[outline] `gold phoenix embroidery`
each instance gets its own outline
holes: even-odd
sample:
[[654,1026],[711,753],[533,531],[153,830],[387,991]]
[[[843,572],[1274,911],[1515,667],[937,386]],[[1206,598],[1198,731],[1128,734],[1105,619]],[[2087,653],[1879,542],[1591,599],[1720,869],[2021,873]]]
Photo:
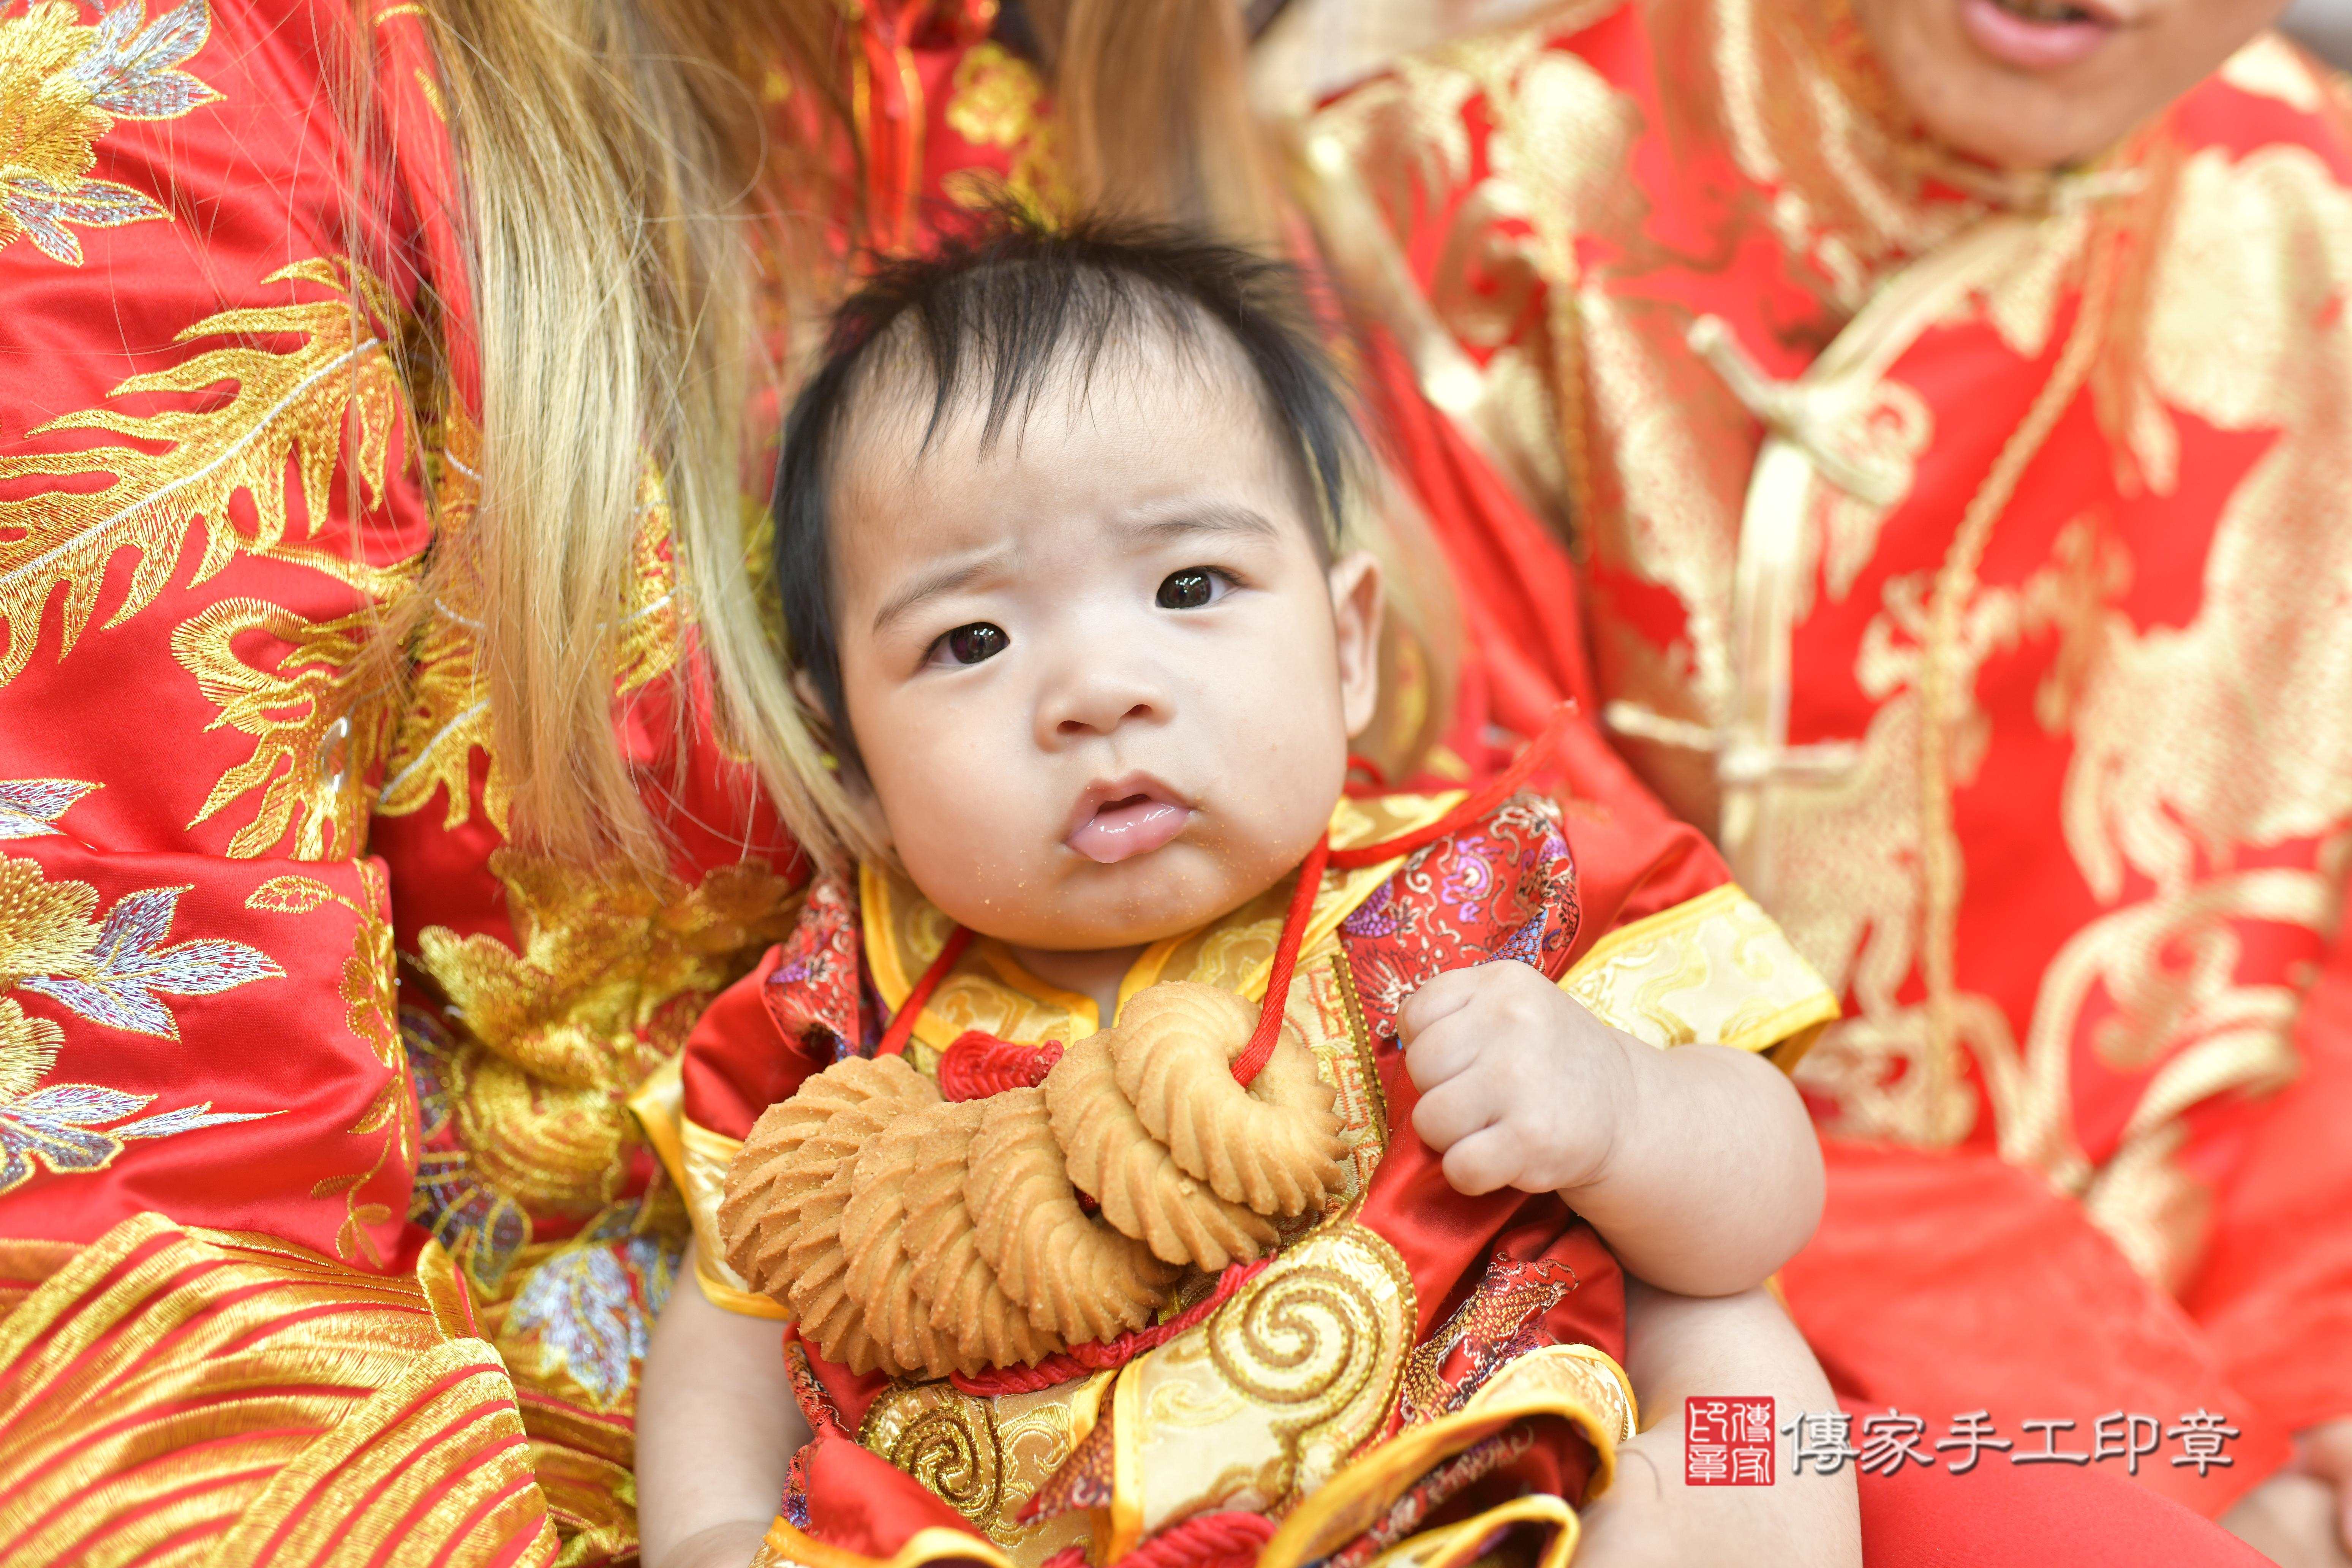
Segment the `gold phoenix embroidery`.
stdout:
[[[383,753],[394,719],[389,704],[353,689],[381,616],[373,609],[316,624],[284,607],[255,599],[230,599],[213,604],[173,631],[172,652],[219,712],[207,730],[231,727],[255,739],[253,755],[223,774],[188,826],[194,827],[256,789],[262,793],[253,818],[234,835],[226,848],[231,857],[260,856],[274,851],[292,826],[294,858],[317,860],[359,854],[364,847],[367,794],[353,785]],[[238,640],[258,635],[277,639],[286,650],[256,663],[238,652]]]
[[[513,787],[493,747],[488,676],[480,657],[482,625],[479,540],[473,528],[479,491],[479,430],[460,411],[452,410],[433,460],[435,471],[435,558],[425,577],[432,601],[415,647],[405,709],[390,738],[375,810],[385,816],[411,816],[442,795],[444,826],[456,829],[473,816],[471,768],[477,749],[489,755],[481,811],[504,834]],[[641,475],[633,550],[614,658],[615,695],[624,697],[674,669],[680,651],[682,625],[672,551],[672,520],[665,486],[650,465]]]
[[79,241],[68,226],[113,227],[170,216],[152,197],[125,184],[90,177],[96,144],[120,120],[152,121],[179,118],[221,95],[179,67],[204,47],[212,20],[205,0],[189,0],[142,27],[142,0],[121,0],[94,26],[79,26],[74,5],[44,0],[16,19],[0,19],[0,250],[23,237],[52,260],[76,267],[84,260]]
[[[108,478],[96,489],[60,487],[0,504],[0,686],[13,680],[30,658],[48,598],[63,589],[61,657],[69,652],[94,613],[108,563],[122,549],[141,557],[121,604],[106,625],[118,626],[149,606],[169,581],[188,527],[201,519],[205,543],[189,582],[201,583],[222,570],[239,551],[320,562],[283,547],[289,531],[314,532],[328,515],[331,480],[343,454],[347,423],[353,437],[351,468],[371,501],[380,497],[392,435],[401,419],[401,385],[375,322],[388,319],[389,302],[376,280],[339,260],[313,259],[281,269],[266,281],[307,284],[331,291],[331,299],[218,312],[179,333],[181,343],[215,336],[302,340],[284,353],[246,342],[205,351],[180,365],[128,378],[110,395],[165,393],[194,398],[227,383],[236,390],[223,402],[140,416],[97,408],[50,421],[33,434],[93,429],[125,441],[71,451],[0,457],[0,479]],[[249,535],[232,520],[231,502],[246,495],[255,514]],[[289,503],[288,468],[301,505],[299,524]]]

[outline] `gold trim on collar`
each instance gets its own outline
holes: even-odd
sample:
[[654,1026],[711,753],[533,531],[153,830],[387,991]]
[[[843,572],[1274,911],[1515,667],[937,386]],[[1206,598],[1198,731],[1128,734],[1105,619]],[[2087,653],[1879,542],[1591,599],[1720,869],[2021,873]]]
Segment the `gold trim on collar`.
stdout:
[[[975,940],[927,1002],[914,1026],[914,1041],[937,1052],[970,1028],[1024,1044],[1085,1038],[1101,1026],[1092,999],[1050,985],[1024,970],[1003,943],[984,937]],[[1215,984],[1250,998],[1263,995],[1294,880],[1288,877],[1255,899],[1201,928],[1156,942],[1139,957],[1120,984],[1121,1004],[1148,985],[1176,978]],[[895,1011],[947,942],[953,923],[903,878],[869,864],[860,864],[860,910],[866,962],[883,1002]],[[1333,808],[1328,833],[1335,850],[1409,834],[1435,822],[1465,797],[1462,791],[1341,799]],[[1358,870],[1327,872],[1301,943],[1309,952],[1381,885],[1405,856]]]

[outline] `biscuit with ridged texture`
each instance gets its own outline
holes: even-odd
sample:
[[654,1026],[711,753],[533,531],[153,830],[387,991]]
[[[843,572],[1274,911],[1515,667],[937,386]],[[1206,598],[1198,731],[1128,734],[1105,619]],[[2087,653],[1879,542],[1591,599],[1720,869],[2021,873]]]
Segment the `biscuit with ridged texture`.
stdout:
[[936,1134],[934,1118],[950,1108],[942,1102],[902,1114],[866,1144],[855,1166],[852,1194],[843,1212],[840,1233],[845,1266],[843,1286],[864,1315],[866,1329],[880,1349],[883,1369],[897,1377],[940,1378],[951,1371],[977,1372],[982,1364],[978,1358],[961,1355],[950,1338],[934,1331],[928,1304],[919,1300],[913,1283],[914,1264],[905,1244],[906,1187],[918,1148]]
[[958,1355],[976,1358],[988,1366],[1031,1365],[1065,1347],[1057,1337],[1035,1328],[1023,1305],[1007,1295],[978,1247],[977,1232],[964,1197],[971,1142],[984,1121],[988,1100],[946,1103],[925,1115],[934,1120],[930,1134],[918,1147],[905,1185],[906,1215],[903,1244],[913,1260],[915,1295],[929,1307],[932,1328],[953,1337]]
[[937,1101],[937,1089],[899,1057],[848,1058],[805,1079],[794,1095],[768,1108],[755,1123],[727,1173],[717,1219],[726,1261],[755,1290],[782,1301],[786,1294],[785,1260],[802,1226],[803,1213],[845,1161],[853,1160],[864,1142],[904,1106]]
[[1245,1088],[1232,1077],[1231,1064],[1244,1052],[1257,1020],[1255,1005],[1217,987],[1179,981],[1149,987],[1125,1004],[1109,1048],[1118,1088],[1151,1135],[1168,1149],[1179,1167],[1229,1202],[1243,1204],[1260,1215],[1290,1216],[1318,1206],[1342,1181],[1343,1146],[1334,1089],[1321,1079],[1314,1054],[1294,1025],[1285,1019],[1275,1048],[1255,1080]]
[[840,1220],[854,1191],[855,1161],[844,1162],[806,1207],[806,1216],[787,1254],[784,1266],[789,1301],[802,1336],[820,1356],[859,1374],[874,1371],[883,1361],[882,1348],[867,1329],[864,1314],[846,1289],[847,1259],[840,1243]]
[[1255,1259],[1272,1248],[1277,1238],[1273,1223],[1244,1205],[1225,1200],[1181,1169],[1166,1148],[1153,1138],[1118,1089],[1109,1050],[1115,1032],[1105,1031],[1069,1047],[1042,1085],[1056,1141],[1063,1149],[1071,1182],[1098,1203],[1103,1217],[1127,1236],[1144,1241],[1161,1260],[1213,1271]]
[[1074,1343],[1106,1339],[1148,1324],[1180,1271],[1154,1258],[1149,1247],[1081,1209],[1068,1178],[1041,1089],[1021,1089],[992,1096],[969,1156],[965,1194],[980,1249],[1007,1294],[1024,1306],[1033,1324]]

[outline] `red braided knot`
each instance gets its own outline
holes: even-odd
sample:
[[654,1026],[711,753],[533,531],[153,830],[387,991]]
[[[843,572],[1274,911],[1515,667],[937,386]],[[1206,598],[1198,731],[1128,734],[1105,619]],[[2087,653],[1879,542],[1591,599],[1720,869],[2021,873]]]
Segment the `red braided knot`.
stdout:
[[961,1392],[977,1397],[1034,1392],[1097,1372],[1118,1368],[1197,1325],[1269,1265],[1271,1258],[1228,1266],[1207,1298],[1169,1321],[1108,1340],[1073,1345],[1067,1351],[1045,1357],[1034,1366],[990,1368],[972,1375],[950,1373],[950,1381]]
[[1116,1562],[1118,1568],[1246,1568],[1256,1562],[1259,1552],[1276,1532],[1276,1522],[1260,1515],[1242,1512],[1196,1514],[1146,1540]]
[[[1240,1511],[1194,1515],[1147,1540],[1114,1563],[1113,1568],[1248,1568],[1276,1531],[1275,1522],[1262,1516]],[[1083,1544],[1067,1547],[1046,1559],[1041,1568],[1086,1568],[1088,1549]]]
[[1034,1046],[1008,1041],[977,1030],[966,1030],[942,1055],[937,1068],[936,1081],[942,1096],[952,1102],[980,1100],[1017,1088],[1037,1088],[1064,1054],[1063,1042],[1052,1040]]

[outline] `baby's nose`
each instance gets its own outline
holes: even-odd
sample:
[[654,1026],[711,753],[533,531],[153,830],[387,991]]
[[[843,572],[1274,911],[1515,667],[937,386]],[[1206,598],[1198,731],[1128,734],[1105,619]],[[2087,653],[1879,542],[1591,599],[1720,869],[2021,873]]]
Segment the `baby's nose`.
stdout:
[[1165,716],[1166,696],[1144,672],[1129,668],[1116,653],[1088,653],[1047,698],[1040,716],[1048,733],[1039,739],[1047,745],[1112,732],[1129,722],[1149,722]]

